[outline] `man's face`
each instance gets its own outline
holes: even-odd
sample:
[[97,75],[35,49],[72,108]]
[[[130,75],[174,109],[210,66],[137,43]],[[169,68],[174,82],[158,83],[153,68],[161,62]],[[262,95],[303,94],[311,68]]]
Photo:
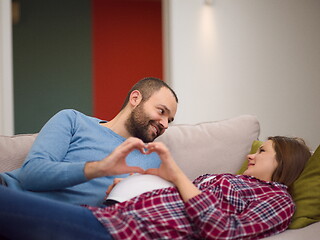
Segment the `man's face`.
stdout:
[[177,104],[175,98],[169,89],[163,87],[158,91],[153,94],[146,102],[142,102],[138,105],[132,110],[131,114],[126,123],[127,130],[131,135],[140,139],[145,142],[152,142],[156,138],[162,134],[168,128],[168,124],[172,121],[176,113],[177,108]]

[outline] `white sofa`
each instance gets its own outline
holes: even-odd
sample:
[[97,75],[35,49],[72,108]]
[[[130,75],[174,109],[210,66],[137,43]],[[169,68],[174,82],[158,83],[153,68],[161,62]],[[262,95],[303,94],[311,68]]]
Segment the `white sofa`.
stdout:
[[[222,173],[227,172],[232,173],[236,173],[240,168],[251,148],[252,142],[258,139],[260,131],[260,126],[256,117],[249,115],[243,115],[235,118],[212,122],[207,122],[191,125],[173,125],[156,141],[162,141],[167,145],[179,166],[183,169],[191,180],[198,176],[205,173]],[[25,135],[5,136],[0,136],[0,172],[9,171],[17,168],[21,165],[37,134],[23,134]],[[320,233],[320,221],[300,229],[289,230],[266,239],[282,239],[295,240],[307,238],[308,239],[319,239]]]

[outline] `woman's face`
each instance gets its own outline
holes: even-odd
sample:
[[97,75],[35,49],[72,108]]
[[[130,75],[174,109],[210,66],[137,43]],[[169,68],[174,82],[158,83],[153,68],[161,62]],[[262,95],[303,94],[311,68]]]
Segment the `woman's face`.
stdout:
[[244,175],[247,175],[255,177],[261,180],[267,181],[271,181],[272,175],[278,165],[276,158],[276,153],[273,147],[273,141],[269,140],[263,143],[263,144],[258,150],[255,154],[250,154],[247,156],[248,160],[248,167],[246,171],[245,170]]

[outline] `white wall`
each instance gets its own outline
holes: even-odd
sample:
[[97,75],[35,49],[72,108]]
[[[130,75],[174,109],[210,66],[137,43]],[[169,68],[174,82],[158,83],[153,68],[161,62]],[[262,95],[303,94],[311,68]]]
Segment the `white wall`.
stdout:
[[12,33],[11,10],[11,0],[0,0],[0,134],[8,135],[12,135],[14,132],[13,109],[13,80],[12,73],[13,75],[12,64]]
[[257,116],[261,125],[260,139],[263,140],[270,135],[302,136],[313,149],[320,144],[320,4],[319,0],[213,0],[211,6],[205,5],[203,0],[168,0],[168,6],[170,26],[168,31],[170,55],[168,59],[170,63],[169,76],[169,81],[177,93],[180,101],[175,123],[195,123],[203,121],[220,120],[242,114],[252,114]]

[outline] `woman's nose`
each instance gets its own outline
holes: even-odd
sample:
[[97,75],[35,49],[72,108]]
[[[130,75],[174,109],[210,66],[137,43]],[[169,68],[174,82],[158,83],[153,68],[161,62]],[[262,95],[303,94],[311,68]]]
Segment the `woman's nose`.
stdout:
[[248,154],[247,157],[248,160],[253,160],[255,155],[256,154]]

